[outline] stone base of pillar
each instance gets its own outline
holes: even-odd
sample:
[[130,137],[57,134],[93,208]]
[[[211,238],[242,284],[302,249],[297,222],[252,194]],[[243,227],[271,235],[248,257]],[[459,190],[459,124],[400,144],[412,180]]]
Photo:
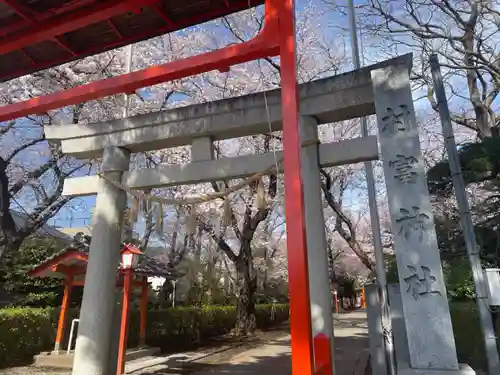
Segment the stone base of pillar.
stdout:
[[457,370],[447,370],[425,369],[420,369],[404,368],[398,367],[398,375],[475,375],[476,373],[469,365],[465,364],[460,364],[460,368]]

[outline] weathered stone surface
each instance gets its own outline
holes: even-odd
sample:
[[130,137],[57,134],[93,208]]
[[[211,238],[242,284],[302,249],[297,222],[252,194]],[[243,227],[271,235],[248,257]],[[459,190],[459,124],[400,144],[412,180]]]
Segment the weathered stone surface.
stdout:
[[404,369],[398,368],[398,375],[474,375],[477,373],[468,365],[464,364],[460,364],[458,369],[448,370],[440,370],[418,369],[414,369],[408,368]]
[[[213,141],[269,132],[270,121],[272,130],[281,130],[281,94],[279,89],[235,98],[131,117],[103,123],[50,126],[45,127],[45,134],[48,140],[62,141],[62,150],[66,154],[81,158],[99,157],[106,146],[116,146],[125,147],[132,152],[139,152],[191,144],[192,137],[211,137]],[[354,71],[300,85],[299,93],[301,101],[300,109],[302,115],[315,117],[319,124],[328,123],[374,114],[374,100],[371,85],[370,71],[382,67],[404,65],[412,56],[405,55]],[[267,116],[266,103],[269,114],[269,121]]]
[[372,78],[379,134],[379,140],[384,169],[392,228],[394,247],[396,253],[405,323],[407,334],[411,369],[457,370],[458,364],[449,309],[437,243],[432,210],[425,174],[409,81],[410,63],[406,66],[389,67],[371,72]]
[[408,340],[406,332],[403,310],[401,295],[401,290],[399,284],[390,284],[388,287],[388,292],[390,307],[392,324],[393,338],[396,357],[397,365],[402,366],[406,365],[408,368],[410,360],[408,348]]
[[[113,314],[115,306],[115,274],[119,263],[123,216],[123,212],[126,207],[126,193],[105,180],[101,180],[99,186],[95,209],[93,214],[92,237],[86,274],[83,298],[80,314],[80,322],[76,344],[73,371],[73,375],[106,374],[109,366]],[[128,169],[130,153],[124,149],[110,148],[105,150],[103,160],[102,170],[107,172],[109,178],[120,181],[123,170]]]
[[[275,166],[276,161],[274,153],[256,154],[223,159],[198,161],[202,154],[195,156],[196,162],[176,165],[162,166],[152,169],[144,169],[124,172],[121,183],[133,189],[139,189],[200,183],[218,180],[247,177]],[[371,136],[364,138],[357,138],[319,145],[319,159],[322,167],[326,167],[378,159],[378,147],[376,137]],[[96,194],[99,184],[99,176],[87,176],[83,177],[66,178],[62,195],[67,196],[83,196]],[[276,157],[280,161],[283,153],[277,150]],[[279,168],[282,172],[282,163]]]
[[191,147],[191,162],[205,161],[210,160],[214,158],[214,149],[212,139],[209,137],[197,137],[192,140]]
[[370,359],[372,374],[375,375],[387,375],[387,367],[384,338],[382,324],[382,312],[378,292],[378,288],[376,284],[364,284],[367,306],[367,314],[370,349]]
[[[332,359],[334,356],[334,344],[331,296],[329,267],[328,266],[327,242],[325,233],[321,181],[318,147],[318,143],[312,143],[302,148],[301,156],[302,178],[303,183],[307,249],[308,255],[309,280],[312,334],[313,339],[317,334],[323,333],[330,338]],[[316,119],[309,117],[299,117],[299,130],[302,143],[317,142],[318,138]],[[331,373],[335,373],[334,368]]]

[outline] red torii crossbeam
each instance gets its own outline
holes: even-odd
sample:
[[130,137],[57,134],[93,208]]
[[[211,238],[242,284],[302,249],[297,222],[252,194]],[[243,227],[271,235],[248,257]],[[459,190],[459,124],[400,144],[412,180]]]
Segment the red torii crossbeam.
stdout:
[[296,64],[295,15],[294,0],[265,0],[265,25],[260,34],[250,41],[211,52],[96,82],[22,102],[0,107],[0,121],[6,121],[31,114],[41,114],[53,109],[120,93],[132,93],[139,88],[186,77],[214,70],[227,70],[230,66],[268,56],[280,55],[282,102],[284,169],[287,228],[288,271],[289,275],[292,364],[293,375],[314,375],[313,343],[311,331],[310,303],[303,189],[301,177],[300,142],[298,127],[299,106],[297,89]]

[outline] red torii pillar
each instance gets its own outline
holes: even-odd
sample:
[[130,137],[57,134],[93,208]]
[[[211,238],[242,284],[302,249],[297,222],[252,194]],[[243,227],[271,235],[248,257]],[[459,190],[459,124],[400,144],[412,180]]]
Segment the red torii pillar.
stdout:
[[64,286],[64,293],[59,316],[56,339],[55,342],[54,351],[57,352],[61,349],[61,344],[64,339],[65,330],[68,323],[69,312],[71,295],[73,284],[73,278],[74,278],[72,274],[68,274],[65,279]]

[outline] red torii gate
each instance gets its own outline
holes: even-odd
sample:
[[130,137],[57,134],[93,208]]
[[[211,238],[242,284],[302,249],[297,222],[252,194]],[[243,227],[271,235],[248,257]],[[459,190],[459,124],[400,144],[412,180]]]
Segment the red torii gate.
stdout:
[[[280,56],[282,99],[283,139],[287,233],[288,264],[290,296],[292,367],[293,375],[330,374],[331,362],[328,337],[315,337],[316,350],[314,351],[311,333],[310,305],[304,207],[300,160],[300,142],[298,130],[299,103],[297,89],[296,66],[295,17],[294,0],[265,0],[265,22],[261,32],[252,40],[215,51],[95,82],[29,100],[0,107],[0,122],[32,114],[43,114],[50,110],[121,93],[130,94],[140,88],[215,70],[226,71],[233,65],[265,57]],[[32,1],[31,8],[22,0],[0,0],[0,82],[25,74],[192,25],[254,6],[263,1],[209,0],[207,9],[199,5],[200,1],[183,0],[176,6],[188,8],[194,4],[196,11],[187,18],[176,19],[167,13],[168,5],[173,0],[80,0]],[[163,20],[163,25],[146,31],[142,30],[127,36],[121,34],[116,24],[128,12],[142,13],[151,11]],[[92,41],[97,46],[76,48],[71,45],[71,34],[98,25],[104,21],[118,37],[118,41],[98,44],[97,33]],[[48,57],[36,60],[33,51],[43,43],[57,46],[60,54],[56,58]],[[20,55],[28,59],[29,64],[13,71],[12,67],[19,67]],[[8,9],[12,17],[6,21],[4,14]],[[37,7],[43,11],[34,10],[33,6]]]

